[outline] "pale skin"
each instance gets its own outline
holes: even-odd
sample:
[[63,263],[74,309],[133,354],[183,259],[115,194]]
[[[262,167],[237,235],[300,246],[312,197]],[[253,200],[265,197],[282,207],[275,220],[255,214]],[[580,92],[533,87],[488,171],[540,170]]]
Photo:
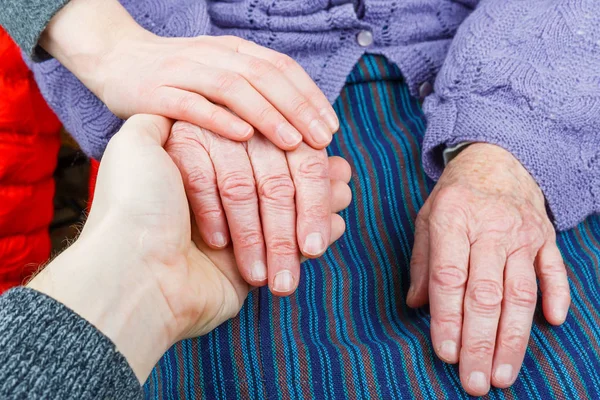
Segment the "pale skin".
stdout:
[[[299,65],[286,56],[236,37],[159,38],[138,26],[116,0],[74,0],[54,17],[39,44],[68,68],[116,114],[124,118],[140,112],[158,114],[194,124],[178,124],[169,147],[180,170],[187,196],[204,242],[214,250],[233,243],[241,277],[253,286],[268,284],[275,295],[288,295],[295,290],[299,277],[299,255],[312,258],[323,253],[329,228],[327,218],[335,193],[325,196],[327,168],[331,174],[331,161],[326,165],[323,150],[340,124],[326,98]],[[522,165],[509,153],[491,144],[472,144],[450,163],[419,215],[411,269],[412,286],[406,302],[414,308],[430,302],[432,342],[437,355],[448,363],[460,363],[461,382],[469,394],[484,395],[491,386],[508,387],[516,380],[527,344],[536,300],[536,275],[540,280],[545,318],[552,324],[563,323],[570,303],[565,267],[555,243],[555,232],[547,215],[541,190]],[[298,172],[311,165],[318,165],[302,178]],[[286,150],[297,149],[294,156],[276,149]],[[291,201],[292,183],[296,202]],[[252,138],[246,145],[235,144]]]
[[[163,117],[140,115],[130,119],[110,143],[100,168],[93,208],[78,240],[31,281],[28,286],[56,299],[72,309],[110,338],[125,357],[141,382],[145,381],[149,373],[163,353],[174,343],[185,338],[203,335],[237,314],[251,288],[239,273],[231,246],[221,250],[214,250],[204,244],[190,213],[180,173],[168,152],[163,147],[167,142],[172,123]],[[336,213],[349,205],[348,191],[338,192],[350,179],[349,165],[340,158],[330,159],[329,177],[332,187],[329,244],[340,237],[346,228],[343,221]]]
[[411,263],[411,285],[407,300],[410,307],[419,307],[429,302],[431,315],[431,338],[436,353],[444,362],[459,363],[461,381],[468,394],[479,396],[489,392],[490,384],[505,389],[514,383],[522,363],[527,346],[537,299],[536,274],[540,281],[544,315],[551,324],[558,325],[565,321],[570,303],[570,293],[565,266],[556,242],[555,231],[548,217],[541,190],[520,163],[507,151],[489,144],[478,143],[471,145],[450,162],[417,218],[415,241]]

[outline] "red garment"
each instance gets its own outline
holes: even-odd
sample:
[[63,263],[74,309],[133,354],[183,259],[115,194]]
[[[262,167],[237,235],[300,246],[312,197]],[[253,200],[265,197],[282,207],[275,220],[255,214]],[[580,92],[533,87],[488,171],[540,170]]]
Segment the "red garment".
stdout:
[[53,202],[54,188],[53,173],[56,166],[57,156],[60,143],[59,133],[61,125],[57,118],[44,101],[30,71],[24,63],[19,50],[6,33],[0,27],[0,293],[13,286],[20,284],[49,257],[51,246],[48,230],[53,214]]

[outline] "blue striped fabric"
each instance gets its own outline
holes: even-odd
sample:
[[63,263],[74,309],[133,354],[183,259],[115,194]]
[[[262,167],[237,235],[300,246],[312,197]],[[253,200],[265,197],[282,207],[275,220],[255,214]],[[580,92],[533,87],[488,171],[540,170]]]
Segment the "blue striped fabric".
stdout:
[[[419,102],[410,97],[399,70],[378,57],[367,56],[356,66],[335,106],[341,120],[341,129],[330,148],[331,153],[342,156],[352,163],[354,201],[343,214],[348,226],[346,235],[319,260],[305,263],[298,291],[292,297],[283,299],[271,296],[265,288],[251,294],[239,316],[203,337],[178,343],[162,358],[145,385],[146,398],[165,399],[419,399],[468,398],[460,386],[457,367],[444,364],[434,356],[429,337],[429,317],[426,309],[410,310],[405,304],[415,217],[433,184],[425,175],[420,164],[420,148],[425,126]],[[558,241],[568,266],[573,298],[572,308],[565,325],[551,328],[538,310],[523,368],[515,386],[506,390],[492,389],[490,399],[600,399],[600,294],[598,289],[600,258],[600,217],[590,217],[575,229],[559,234]]]

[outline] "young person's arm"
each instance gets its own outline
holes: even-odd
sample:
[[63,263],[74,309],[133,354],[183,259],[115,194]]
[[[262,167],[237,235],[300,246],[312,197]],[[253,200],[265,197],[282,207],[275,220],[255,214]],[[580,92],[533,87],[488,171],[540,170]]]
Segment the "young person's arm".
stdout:
[[[210,21],[204,2],[199,2],[197,15],[193,15],[195,31],[168,33],[177,36],[195,36],[191,38],[166,38],[157,36],[141,27],[117,0],[78,0],[49,2],[1,0],[9,6],[0,12],[0,21],[28,54],[41,55],[41,47],[76,76],[76,81],[61,79],[59,93],[75,91],[78,103],[85,95],[81,83],[103,102],[114,115],[123,119],[139,113],[154,114],[189,122],[234,140],[248,140],[255,127],[282,150],[295,149],[303,141],[320,150],[328,145],[338,127],[338,121],[334,111],[324,95],[301,67],[287,56],[235,37],[203,37],[209,30]],[[99,138],[82,138],[83,147],[93,146],[90,152],[97,158],[106,146],[107,140],[116,130],[114,121],[110,120]],[[93,107],[87,102],[84,110],[93,114],[102,114],[102,104]],[[45,89],[44,78],[37,75],[43,93],[54,107],[50,91]],[[76,136],[81,133],[67,119],[64,124]],[[65,114],[72,114],[77,105],[66,103]],[[139,17],[151,19],[155,16],[149,11]],[[143,6],[128,4],[138,10]],[[59,107],[59,117],[65,118]]]
[[38,42],[42,33],[54,15],[62,9],[70,0],[0,0],[0,24],[14,40],[21,49],[33,59],[40,61],[50,57],[45,51],[38,46]]

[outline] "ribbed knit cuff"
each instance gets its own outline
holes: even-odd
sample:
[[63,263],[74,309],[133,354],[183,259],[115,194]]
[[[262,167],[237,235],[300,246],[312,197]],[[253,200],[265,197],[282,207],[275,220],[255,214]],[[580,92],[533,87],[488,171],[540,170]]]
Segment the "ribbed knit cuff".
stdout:
[[425,101],[424,110],[427,117],[428,125],[423,145],[423,161],[426,173],[434,179],[439,179],[444,167],[442,153],[446,146],[462,142],[484,142],[497,145],[512,153],[531,174],[544,193],[557,229],[562,230],[572,228],[589,215],[600,211],[600,165],[591,161],[600,155],[600,135],[590,136],[588,142],[582,143],[580,136],[572,136],[556,127],[553,121],[526,108],[481,96],[471,95],[459,99],[443,100],[436,95],[432,95]]
[[3,9],[0,12],[0,24],[13,39],[22,50],[26,54],[34,61],[43,61],[52,57],[37,45],[40,37],[53,16],[65,6],[70,0],[30,0],[26,1],[6,0],[2,2]]
[[0,398],[97,399],[115,398],[122,399],[130,399],[141,398],[141,388],[137,379],[124,357],[119,353],[112,342],[98,330],[67,307],[51,298],[34,290],[26,288],[17,288],[9,291],[0,297]]

